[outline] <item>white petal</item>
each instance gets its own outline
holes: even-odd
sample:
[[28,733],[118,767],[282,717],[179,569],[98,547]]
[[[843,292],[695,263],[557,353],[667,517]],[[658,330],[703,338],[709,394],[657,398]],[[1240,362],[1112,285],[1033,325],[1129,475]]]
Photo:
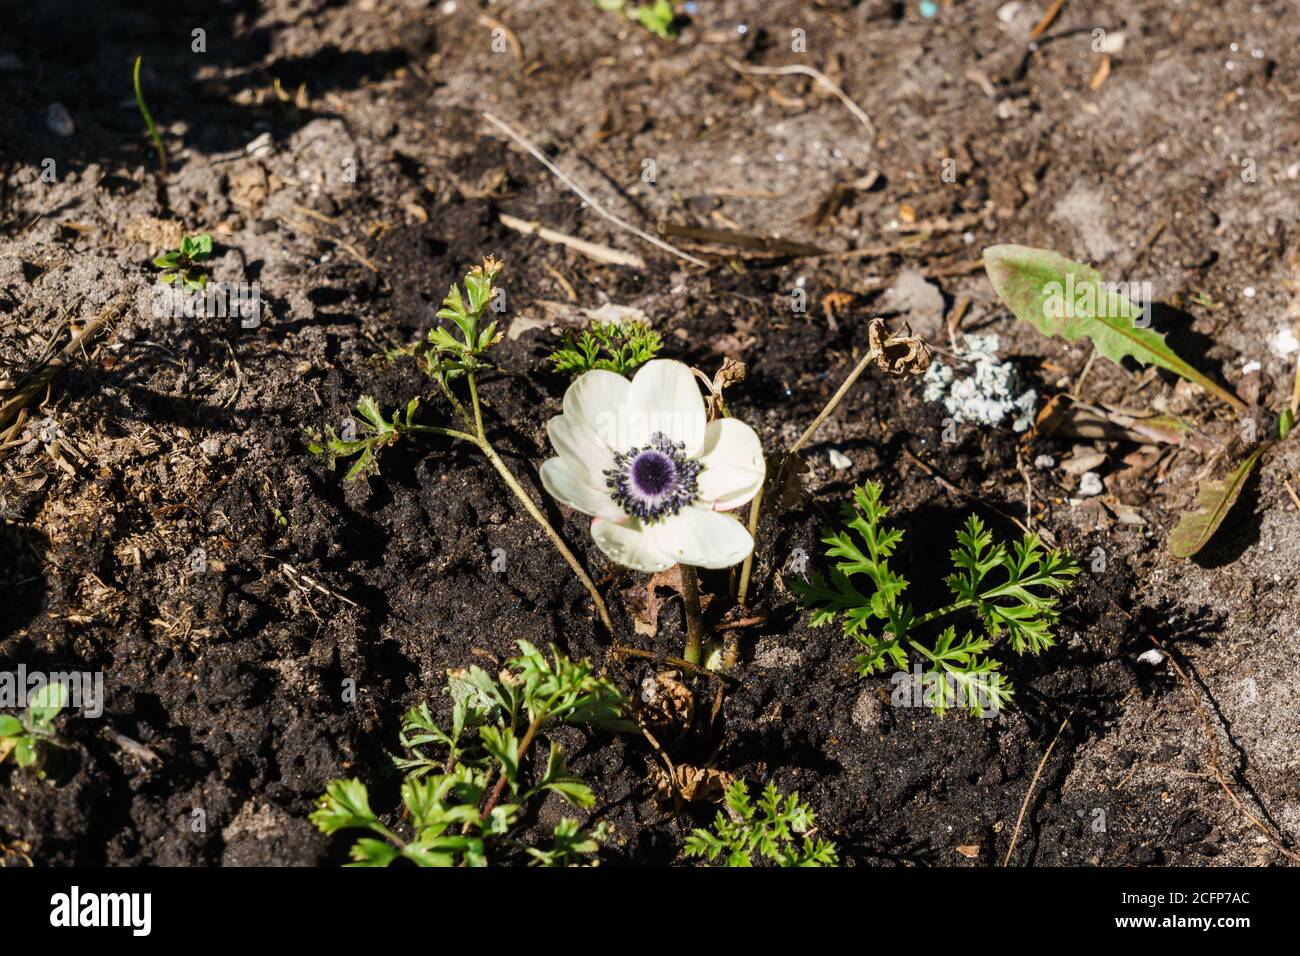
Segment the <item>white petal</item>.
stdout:
[[623,450],[631,446],[620,432],[620,428],[625,428],[631,384],[625,377],[609,370],[598,369],[585,372],[567,389],[563,401],[564,414],[583,422],[598,435],[604,443],[614,449]]
[[594,541],[603,553],[612,560],[627,567],[646,572],[658,572],[672,566],[675,562],[657,547],[648,529],[633,518],[622,524],[597,517],[593,520],[591,530]]
[[735,419],[725,418],[710,422],[706,429],[701,461],[704,467],[698,478],[698,488],[702,502],[709,504],[716,510],[728,510],[750,501],[762,485],[765,475],[765,464],[760,439],[751,427]]
[[575,475],[587,478],[587,483],[596,488],[603,488],[605,482],[604,471],[613,467],[613,451],[577,416],[562,415],[551,418],[547,423],[548,435],[555,450]]
[[545,490],[564,505],[591,516],[616,517],[623,514],[621,508],[611,499],[606,491],[594,487],[582,477],[574,473],[564,459],[558,457],[545,460],[540,469],[540,476]]
[[650,526],[656,547],[665,553],[675,562],[713,569],[730,567],[740,562],[752,552],[753,540],[745,526],[733,517],[695,505]]
[[628,398],[630,420],[629,424],[635,445],[644,445],[654,433],[661,432],[673,441],[684,443],[686,456],[697,456],[703,444],[706,423],[704,405],[698,384],[688,366],[678,361],[661,359],[648,362],[634,375]]

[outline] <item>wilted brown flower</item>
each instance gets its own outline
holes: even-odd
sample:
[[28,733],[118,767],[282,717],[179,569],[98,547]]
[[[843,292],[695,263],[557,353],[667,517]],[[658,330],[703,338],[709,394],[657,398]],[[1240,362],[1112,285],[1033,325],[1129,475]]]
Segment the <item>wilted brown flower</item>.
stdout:
[[931,361],[931,348],[920,338],[912,335],[910,328],[905,325],[903,333],[889,333],[882,319],[874,318],[868,323],[868,343],[871,350],[877,353],[876,366],[888,374],[900,377],[906,375],[918,376],[925,372]]

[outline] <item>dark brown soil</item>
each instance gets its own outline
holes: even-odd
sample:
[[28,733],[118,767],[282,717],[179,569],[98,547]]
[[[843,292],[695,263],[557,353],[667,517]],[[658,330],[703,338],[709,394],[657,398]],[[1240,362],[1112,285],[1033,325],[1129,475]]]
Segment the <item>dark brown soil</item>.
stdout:
[[[966,326],[994,331],[1040,394],[1077,378],[1089,353],[1016,326],[980,273],[953,270],[996,241],[1051,246],[1121,276],[1153,279],[1185,355],[1238,388],[1245,360],[1261,360],[1265,404],[1291,367],[1267,347],[1283,312],[1282,261],[1296,234],[1300,21],[1290,2],[1069,3],[1034,53],[1025,45],[1044,4],[1027,3],[1004,24],[994,3],[945,4],[928,20],[910,2],[702,2],[676,42],[660,41],[581,0],[526,0],[508,5],[326,2],[77,4],[52,0],[3,10],[0,79],[0,378],[17,381],[51,338],[125,296],[129,310],[33,411],[61,428],[64,464],[29,440],[0,451],[0,668],[103,670],[108,694],[103,718],[66,717],[43,779],[0,765],[0,842],[43,864],[336,864],[348,843],[318,835],[306,816],[329,779],[360,775],[385,813],[397,804],[388,758],[403,711],[426,698],[445,716],[445,670],[511,654],[518,639],[600,661],[630,693],[654,665],[611,657],[586,593],[480,456],[442,441],[402,442],[382,454],[382,476],[348,486],[308,455],[303,430],[338,423],[362,393],[389,409],[421,393],[430,422],[442,411],[416,370],[371,359],[425,332],[448,285],[488,252],[504,260],[509,322],[564,317],[610,302],[642,308],[666,337],[666,354],[711,371],[729,354],[750,369],[730,404],[776,450],[801,432],[863,351],[867,317],[888,310],[882,293],[905,268],[936,269],[946,308],[971,299]],[[1187,692],[1170,670],[1136,661],[1156,637],[1188,661],[1223,733],[1225,767],[1270,826],[1297,833],[1295,515],[1282,484],[1297,455],[1284,449],[1251,487],[1212,553],[1196,564],[1173,562],[1163,544],[1205,458],[1180,449],[1160,482],[1107,488],[1147,522],[1134,529],[1077,500],[1077,477],[1032,467],[1033,521],[1086,564],[1064,607],[1059,646],[1039,659],[1003,655],[1016,705],[994,721],[891,707],[887,679],[856,676],[853,644],[834,628],[811,630],[782,579],[794,549],[810,552],[856,482],[879,479],[905,540],[900,556],[918,603],[938,593],[954,531],[973,507],[1005,537],[1019,532],[998,513],[1025,517],[1023,463],[1070,446],[968,425],[943,442],[944,411],[912,384],[866,376],[816,438],[803,502],[763,526],[753,594],[766,622],[745,632],[738,678],[717,722],[675,753],[806,797],[847,863],[986,865],[1000,863],[1043,753],[1072,714],[1035,786],[1012,860],[1023,865],[1265,864],[1281,859],[1230,807],[1208,772],[1209,748]],[[644,579],[606,563],[578,517],[545,498],[536,477],[566,382],[546,368],[553,333],[536,327],[504,341],[483,390],[492,437],[606,594],[623,642],[674,655],[684,640],[679,604],[667,602],[655,639],[636,637],[624,593]],[[854,260],[709,255],[709,269],[691,267],[608,226],[536,162],[480,121],[481,108],[510,120],[615,212],[652,230],[659,221],[783,236],[842,250],[896,241],[900,205],[924,220],[970,216],[970,224],[889,256]],[[601,858],[610,864],[678,864],[685,834],[717,812],[705,803],[675,815],[654,802],[655,755],[642,739],[558,731],[613,835]],[[269,314],[257,330],[216,318],[160,327],[147,310],[156,232],[170,222],[215,236],[214,277],[259,282]],[[1098,361],[1088,397],[1132,406],[1168,401],[1220,435],[1236,427],[1208,398]],[[644,255],[646,270],[600,265],[500,225],[501,212]],[[872,143],[845,107],[802,78],[740,77],[726,61],[809,64],[833,74],[880,130]],[[146,95],[173,151],[164,181],[131,100],[130,63],[143,53]],[[876,182],[820,227],[803,221],[833,186],[877,172]],[[1106,85],[1090,92],[1096,27],[1127,35]],[[858,293],[833,330],[819,303],[832,290]],[[483,12],[506,25],[523,49],[496,54]],[[77,130],[60,138],[45,123],[51,102],[67,107]],[[1239,709],[1237,686],[1257,680],[1265,710]],[[939,321],[897,314],[946,347]],[[806,30],[810,53],[789,52],[792,28]],[[806,315],[789,309],[797,283],[809,290]],[[1241,158],[1258,162],[1259,183],[1240,182]],[[958,184],[939,179],[944,158],[958,159]],[[508,572],[491,571],[493,548],[505,548]],[[853,460],[844,472],[828,464],[831,447]],[[207,53],[190,51],[195,26],[206,31]],[[656,161],[658,184],[642,182],[643,159]],[[263,132],[270,152],[244,151]],[[157,755],[143,762],[123,737]]]

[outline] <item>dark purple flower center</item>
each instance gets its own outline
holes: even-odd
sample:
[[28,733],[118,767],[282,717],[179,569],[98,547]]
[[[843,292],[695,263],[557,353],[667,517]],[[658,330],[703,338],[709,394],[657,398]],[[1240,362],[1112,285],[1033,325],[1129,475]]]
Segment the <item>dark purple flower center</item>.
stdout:
[[672,458],[662,452],[652,449],[647,449],[640,452],[631,463],[630,473],[633,487],[642,495],[652,497],[661,495],[670,488],[676,477],[677,469]]
[[698,461],[684,455],[684,444],[673,442],[661,433],[656,432],[646,446],[615,454],[614,468],[604,471],[611,497],[628,515],[650,522],[675,514],[698,499],[698,476],[704,466]]

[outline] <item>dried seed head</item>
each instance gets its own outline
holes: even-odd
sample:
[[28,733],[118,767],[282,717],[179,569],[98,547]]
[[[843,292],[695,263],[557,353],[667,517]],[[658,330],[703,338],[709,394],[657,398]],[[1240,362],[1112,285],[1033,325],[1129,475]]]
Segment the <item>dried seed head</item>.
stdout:
[[868,323],[868,343],[870,348],[878,353],[876,364],[881,371],[894,376],[910,375],[915,376],[923,374],[929,366],[932,354],[928,345],[919,337],[911,335],[910,327],[905,325],[904,333],[888,333],[883,320],[876,317]]

